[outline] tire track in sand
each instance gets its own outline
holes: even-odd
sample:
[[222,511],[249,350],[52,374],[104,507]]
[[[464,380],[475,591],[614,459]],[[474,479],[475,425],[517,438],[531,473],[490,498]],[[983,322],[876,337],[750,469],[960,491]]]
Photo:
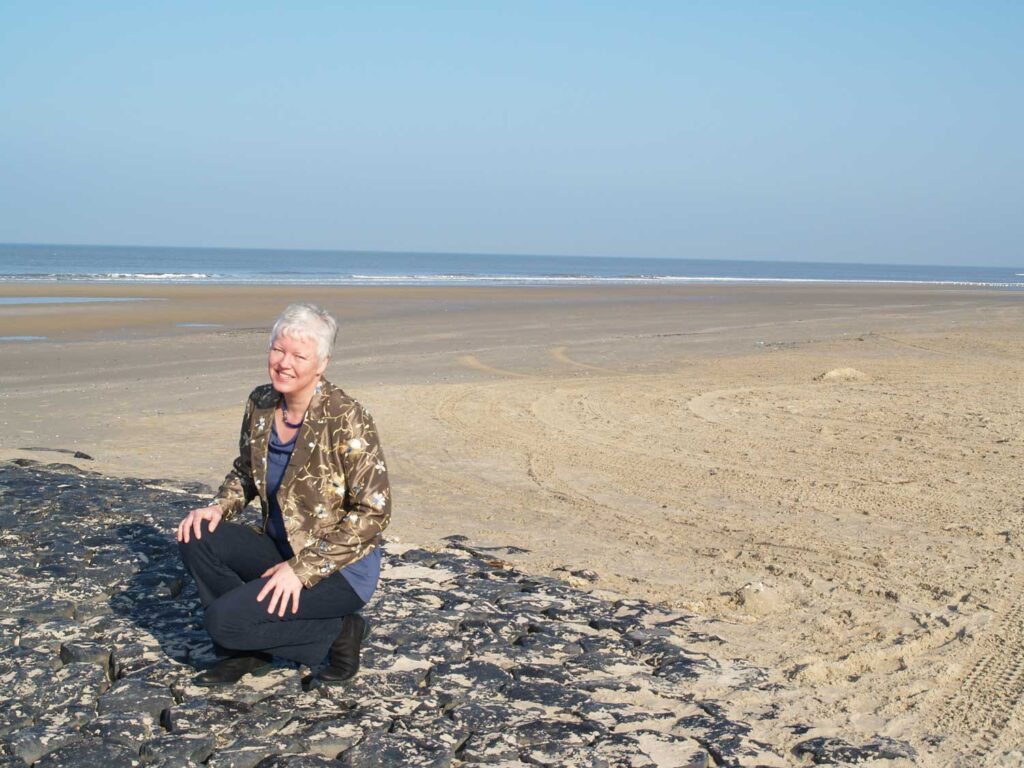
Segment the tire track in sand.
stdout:
[[526,378],[534,378],[526,374],[499,368],[487,365],[481,361],[474,355],[464,355],[458,357],[458,362],[467,367],[481,372],[505,377]]
[[959,753],[972,759],[959,763],[963,765],[979,765],[981,759],[992,754],[997,749],[1006,726],[1018,712],[1024,699],[1024,597],[1018,597],[996,626],[981,639],[982,647],[971,664],[966,675],[953,684],[957,687],[933,721],[933,728],[940,733],[960,736],[962,740]]
[[583,369],[609,373],[620,373],[612,369],[602,367],[577,361],[568,356],[566,346],[557,346],[548,349],[549,355],[557,361],[563,364]]

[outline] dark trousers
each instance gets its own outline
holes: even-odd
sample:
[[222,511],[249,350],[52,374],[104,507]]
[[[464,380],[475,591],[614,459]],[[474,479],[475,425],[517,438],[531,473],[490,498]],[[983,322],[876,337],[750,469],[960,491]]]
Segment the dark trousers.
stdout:
[[283,560],[272,540],[244,525],[221,522],[212,534],[203,520],[201,539],[191,535],[188,543],[179,542],[181,558],[197,583],[200,600],[205,610],[205,626],[217,646],[230,651],[262,651],[316,668],[323,661],[332,642],[339,634],[344,617],[361,609],[365,605],[340,572],[335,572],[312,587],[302,589],[298,613],[292,613],[290,603],[283,618],[267,612],[271,594],[258,603],[256,597],[269,579],[261,578],[262,572]]

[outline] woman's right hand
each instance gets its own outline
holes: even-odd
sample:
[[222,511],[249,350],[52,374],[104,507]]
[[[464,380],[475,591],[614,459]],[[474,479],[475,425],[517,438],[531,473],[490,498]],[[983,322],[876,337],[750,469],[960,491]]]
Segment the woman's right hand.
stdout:
[[191,510],[180,523],[177,529],[177,541],[188,543],[190,539],[190,531],[194,532],[196,540],[201,538],[201,526],[203,520],[209,521],[209,529],[211,533],[215,530],[223,515],[223,511],[219,505],[215,504],[210,506]]

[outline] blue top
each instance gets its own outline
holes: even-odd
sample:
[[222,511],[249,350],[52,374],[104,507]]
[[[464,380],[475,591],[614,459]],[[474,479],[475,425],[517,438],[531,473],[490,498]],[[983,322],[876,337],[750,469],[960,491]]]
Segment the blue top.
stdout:
[[[266,530],[283,559],[290,559],[294,554],[288,542],[282,514],[276,495],[282,481],[297,439],[298,433],[287,443],[282,443],[277,435],[275,419],[272,423],[271,435],[268,448],[267,471],[267,485],[269,504],[269,516]],[[376,588],[379,579],[381,558],[381,549],[377,547],[361,559],[342,568],[340,572],[363,602],[368,602]]]

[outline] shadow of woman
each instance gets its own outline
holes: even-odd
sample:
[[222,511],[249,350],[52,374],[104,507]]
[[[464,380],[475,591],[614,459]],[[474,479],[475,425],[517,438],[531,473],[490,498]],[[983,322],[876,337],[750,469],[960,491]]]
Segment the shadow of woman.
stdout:
[[[174,537],[148,523],[127,523],[116,526],[116,541],[120,544],[93,558],[94,566],[98,556],[107,561],[106,566],[122,574],[116,582],[121,588],[109,597],[110,608],[115,614],[126,618],[157,641],[164,655],[175,661],[197,667],[207,666],[216,659],[212,644],[203,624],[203,613],[194,584],[181,563]],[[117,643],[118,638],[109,638],[116,641],[114,677],[122,677],[157,662],[151,649],[138,642]]]

